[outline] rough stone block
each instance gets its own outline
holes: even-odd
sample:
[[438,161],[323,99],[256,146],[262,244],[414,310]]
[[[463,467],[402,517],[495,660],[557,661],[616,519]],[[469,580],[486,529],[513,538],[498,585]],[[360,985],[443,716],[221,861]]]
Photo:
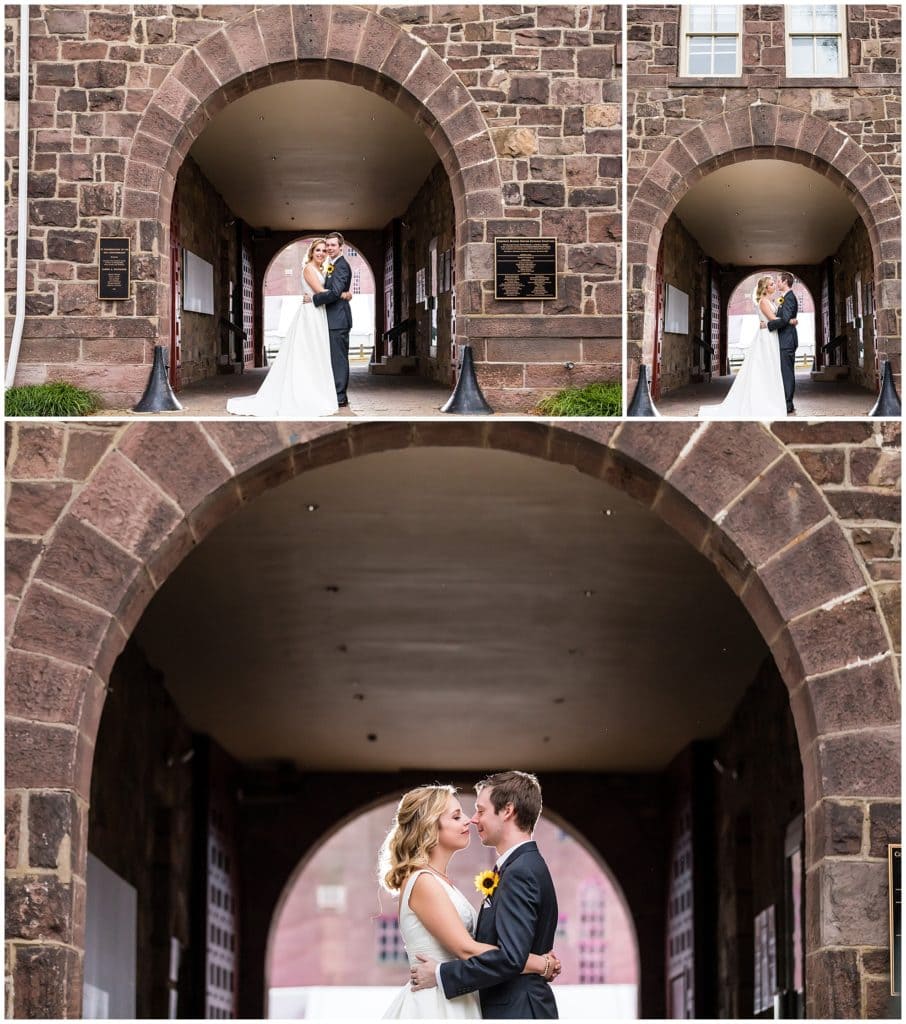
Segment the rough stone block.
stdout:
[[834,599],[861,589],[864,585],[864,580],[844,534],[836,523],[829,523],[811,535],[793,544],[765,566],[761,574],[763,581],[771,593],[782,618],[790,619]]
[[730,508],[722,524],[723,528],[747,555],[754,565],[759,565],[774,553],[826,517],[826,506],[812,483],[794,460],[787,456],[765,471],[760,481]]
[[139,569],[140,563],[82,520],[70,515],[62,520],[48,546],[38,572],[40,579],[57,588],[68,591],[102,608],[116,608],[126,592]]
[[780,456],[782,449],[766,430],[753,431],[750,425],[741,422],[707,427],[696,439],[695,444],[686,457],[670,474],[670,482],[712,517],[725,507],[753,480],[761,474]]
[[15,482],[10,486],[7,504],[6,528],[9,533],[27,536],[41,537],[52,528],[72,494],[72,486],[67,483],[46,481],[33,483]]
[[807,956],[808,979],[806,1016],[817,1018],[848,1019],[861,1018],[861,982],[856,949],[818,949]]
[[901,806],[897,803],[875,803],[870,804],[869,814],[870,826],[870,856],[888,858],[888,845],[902,842]]
[[[148,478],[156,483],[187,511],[228,480],[231,474],[219,458],[202,431],[196,426],[171,422],[137,425],[121,443],[120,451],[136,465]],[[181,458],[175,461],[171,456],[173,450],[181,451]]]
[[79,954],[75,949],[67,946],[12,943],[10,947],[12,960],[13,1017],[26,1018],[33,1015],[37,1006],[48,1019],[77,1019],[82,1015],[80,975],[81,965]]

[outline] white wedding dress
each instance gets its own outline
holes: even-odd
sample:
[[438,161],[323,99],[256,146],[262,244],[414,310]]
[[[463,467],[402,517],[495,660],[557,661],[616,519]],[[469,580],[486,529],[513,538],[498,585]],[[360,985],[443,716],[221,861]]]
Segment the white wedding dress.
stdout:
[[[458,1020],[481,1019],[481,1009],[478,994],[474,992],[448,1000],[440,987],[415,991],[407,984],[398,994],[382,1019],[447,1019]],[[436,961],[443,962],[455,959],[427,930],[409,906],[409,897],[417,876],[431,872],[423,870],[411,874],[400,896],[399,926],[411,966],[417,963],[416,954],[426,955]],[[434,875],[435,880],[444,887],[469,933],[474,935],[477,914],[469,902],[458,889]]]
[[781,371],[779,346],[777,334],[759,326],[762,316],[756,307],[758,314],[748,332],[750,336],[748,351],[724,401],[719,404],[699,407],[698,417],[704,419],[735,420],[773,420],[787,417],[786,402]]
[[[227,403],[227,412],[237,415],[271,419],[306,419],[334,414],[338,408],[336,390],[330,356],[329,337],[325,308],[302,302],[290,325],[276,358],[259,389],[254,395],[231,399]],[[312,295],[313,291],[303,277],[303,294]]]

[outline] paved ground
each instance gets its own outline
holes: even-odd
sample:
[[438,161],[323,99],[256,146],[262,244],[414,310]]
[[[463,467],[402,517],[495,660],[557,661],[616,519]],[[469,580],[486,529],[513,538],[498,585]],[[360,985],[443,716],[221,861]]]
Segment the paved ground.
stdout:
[[[366,362],[352,364],[349,391],[350,406],[335,415],[344,418],[402,418],[435,416],[450,396],[451,389],[413,376],[370,375]],[[798,418],[842,418],[867,416],[877,396],[848,382],[832,383],[812,382],[807,370],[797,373],[796,409]],[[178,395],[183,411],[164,414],[146,414],[154,417],[171,416],[191,418],[226,416],[226,401],[231,397],[250,394],[257,390],[267,370],[258,369],[235,375],[219,375],[181,390]],[[725,397],[733,377],[713,377],[711,383],[697,384],[669,393],[655,404],[663,417],[696,417],[701,404],[718,404]],[[140,416],[128,410],[108,410],[101,411],[100,416],[122,415]]]
[[[797,417],[810,419],[819,417],[840,418],[867,416],[877,399],[877,395],[847,382],[813,382],[808,371],[798,371],[796,379],[795,407]],[[717,404],[725,398],[733,380],[733,376],[715,377],[710,383],[696,384],[671,392],[656,403],[657,410],[665,417],[697,417],[699,406]]]
[[[439,410],[450,396],[452,390],[414,376],[373,375],[368,373],[368,363],[352,363],[348,393],[350,406],[337,412],[336,417],[378,417],[401,418],[440,415]],[[255,369],[242,374],[219,375],[182,389],[176,397],[183,407],[181,412],[162,414],[146,414],[158,417],[162,415],[192,418],[226,416],[226,401],[233,397],[251,394],[257,390],[266,373],[266,369]]]

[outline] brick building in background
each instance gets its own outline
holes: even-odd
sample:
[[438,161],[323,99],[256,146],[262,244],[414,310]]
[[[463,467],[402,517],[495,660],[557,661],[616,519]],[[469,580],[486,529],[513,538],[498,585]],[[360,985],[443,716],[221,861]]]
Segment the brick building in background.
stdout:
[[[900,426],[893,423],[560,423],[488,419],[451,422],[310,423],[138,422],[13,423],[7,448],[6,913],[9,1017],[75,1017],[130,985],[130,1016],[262,1016],[269,940],[283,898],[311,854],[346,823],[434,776],[466,789],[497,760],[538,770],[547,807],[606,865],[631,915],[638,948],[640,1016],[746,1016],[767,1011],[777,989],[786,1014],[834,1018],[900,1016],[890,997],[887,856],[900,837]],[[132,914],[128,929],[98,928],[121,903]]]
[[866,390],[866,414],[873,403],[881,361],[889,359],[899,373],[901,318],[900,229],[901,7],[891,5],[648,5],[628,7],[627,70],[628,195],[627,281],[629,302],[627,362],[631,377],[642,362],[651,366],[655,396],[677,389],[709,372],[727,373],[726,305],[738,282],[756,269],[782,267],[799,276],[814,297],[817,308],[816,370],[836,365],[849,369],[826,370],[826,377],[843,373]]
[[[528,410],[539,397],[568,384],[621,377],[621,31],[619,7],[490,5],[408,6],[251,5],[61,6],[30,7],[27,272],[18,384],[61,378],[97,390],[115,407],[134,404],[147,382],[154,345],[164,346],[176,389],[219,371],[262,365],[261,293],[267,266],[286,244],[304,234],[339,228],[370,264],[378,282],[376,356],[416,356],[422,376],[451,383],[463,343],[472,345],[481,384],[494,408]],[[494,300],[494,239],[507,236],[555,238],[559,272],[555,299]],[[17,6],[7,6],[8,199],[7,267],[14,271],[18,252],[15,211],[20,173],[16,158],[20,27]],[[98,299],[99,238],[128,238],[132,287],[124,301]],[[184,249],[194,254],[210,281],[201,312],[173,300],[186,287]],[[5,314],[17,311],[11,283]]]
[[[333,834],[308,860],[291,882],[274,922],[269,949],[268,988],[327,985],[403,985],[407,962],[397,925],[398,901],[378,886],[375,868],[378,850],[388,830],[396,805],[391,803],[367,812]],[[560,918],[555,946],[564,966],[559,981],[565,984],[636,984],[638,967],[636,944],[630,917],[620,896],[599,863],[567,830],[555,825],[545,813],[533,834],[555,880]],[[450,861],[450,877],[476,908],[481,901],[472,881],[476,874],[494,865],[494,852],[482,846],[473,830],[472,843]],[[474,811],[474,794],[467,788],[459,796],[468,814]]]

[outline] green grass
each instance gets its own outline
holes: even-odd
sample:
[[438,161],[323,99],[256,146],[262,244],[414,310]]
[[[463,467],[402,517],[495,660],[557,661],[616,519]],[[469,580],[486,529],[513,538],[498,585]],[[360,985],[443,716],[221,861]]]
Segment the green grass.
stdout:
[[87,391],[61,381],[53,381],[42,384],[17,386],[7,389],[5,393],[5,416],[10,417],[65,417],[86,416],[95,413],[101,406],[100,396],[93,392]]
[[581,388],[568,388],[541,401],[536,408],[537,413],[544,416],[559,417],[613,417],[622,415],[622,384],[615,382],[591,384]]

